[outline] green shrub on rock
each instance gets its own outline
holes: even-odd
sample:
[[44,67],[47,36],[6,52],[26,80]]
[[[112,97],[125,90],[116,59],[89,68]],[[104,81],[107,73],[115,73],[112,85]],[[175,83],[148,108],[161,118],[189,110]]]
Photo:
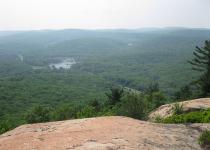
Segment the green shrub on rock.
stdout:
[[210,148],[210,131],[207,131],[207,130],[203,132],[200,136],[198,141],[202,148],[206,150],[209,150]]
[[117,114],[117,115],[121,115],[134,118],[137,119],[145,119],[146,114],[147,110],[147,109],[144,97],[141,93],[140,95],[138,94],[129,94],[125,96],[119,106],[116,107],[118,107]]
[[179,115],[183,113],[183,104],[175,103],[172,108],[173,115]]
[[209,110],[205,110],[193,112],[191,112],[179,115],[173,115],[164,119],[161,120],[162,123],[210,123],[210,108]]

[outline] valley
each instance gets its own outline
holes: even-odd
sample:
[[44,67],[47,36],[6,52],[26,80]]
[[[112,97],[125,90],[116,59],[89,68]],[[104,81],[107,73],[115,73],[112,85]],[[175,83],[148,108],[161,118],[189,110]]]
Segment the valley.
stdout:
[[196,45],[201,46],[205,40],[210,38],[210,30],[206,29],[174,29],[162,28],[164,29],[147,30],[147,31],[139,29],[135,30],[75,30],[71,29],[67,30],[51,30],[20,32],[0,37],[0,103],[0,116],[1,120],[11,120],[15,124],[22,124],[24,121],[22,116],[35,105],[46,105],[50,107],[56,107],[68,104],[78,104],[83,106],[88,102],[96,99],[102,103],[106,102],[106,94],[112,86],[118,86],[125,87],[139,91],[145,91],[150,84],[155,82],[159,83],[160,90],[164,92],[167,98],[167,102],[173,101],[175,92],[185,85],[194,80],[199,74],[192,71],[190,66],[187,61],[191,59]]

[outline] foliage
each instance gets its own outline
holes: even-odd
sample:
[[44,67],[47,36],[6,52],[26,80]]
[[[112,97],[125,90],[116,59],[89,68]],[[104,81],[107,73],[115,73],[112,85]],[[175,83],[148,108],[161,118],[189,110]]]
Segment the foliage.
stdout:
[[[158,81],[160,90],[169,96],[183,85],[192,81],[196,74],[189,69],[189,64],[185,63],[186,59],[191,58],[191,50],[196,44],[200,44],[205,39],[210,38],[210,31],[190,30],[174,30],[171,33],[165,30],[150,32],[141,32],[133,30],[129,30],[125,33],[117,30],[109,31],[90,31],[76,30],[28,32],[7,36],[1,37],[0,44],[0,117],[7,115],[8,118],[17,118],[20,123],[22,114],[26,111],[33,105],[49,105],[53,108],[60,105],[73,102],[74,104],[87,103],[85,102],[100,98],[100,101],[105,102],[105,97],[104,92],[107,92],[109,87],[113,85],[125,86],[134,89],[140,89],[145,92],[146,87],[153,81]],[[67,57],[74,58],[78,63],[72,66],[71,70],[56,69],[58,70],[51,70],[47,67],[50,63],[54,63]],[[42,67],[42,69],[34,70],[34,66]],[[18,57],[21,55],[23,56],[23,61]],[[153,42],[151,45],[151,38]]]
[[193,93],[191,87],[190,89],[190,85],[186,85],[182,87],[181,86],[180,90],[175,93],[175,99],[179,101],[186,100],[187,100],[191,98],[192,98]]
[[123,95],[123,89],[118,87],[113,87],[111,88],[110,89],[110,93],[106,93],[106,95],[108,98],[108,104],[110,105],[114,105],[120,102]]
[[172,107],[172,109],[173,115],[179,115],[183,113],[183,104],[175,103]]
[[44,106],[39,105],[35,106],[29,111],[25,114],[25,119],[27,123],[37,123],[50,121],[50,108],[45,106]]
[[151,83],[146,89],[145,93],[150,94],[155,92],[159,92],[160,91],[159,87],[159,83],[157,82],[153,82],[155,83]]
[[121,115],[134,118],[137,119],[145,119],[146,113],[145,100],[143,95],[141,95],[132,93],[127,95],[123,98],[123,99],[121,103],[118,106],[117,104],[118,109],[117,111],[117,115]]
[[157,121],[164,123],[210,123],[210,110],[205,110],[201,111],[191,112],[179,115],[173,115],[164,119],[157,119]]
[[13,128],[13,126],[11,122],[7,120],[4,120],[0,122],[0,134],[1,134]]
[[166,103],[167,101],[167,100],[164,94],[160,91],[158,92],[151,93],[149,94],[145,94],[145,98],[149,109],[151,111]]
[[210,131],[206,130],[205,131],[204,130],[200,136],[198,141],[202,148],[206,150],[209,150],[210,148]]
[[77,113],[77,118],[87,118],[94,117],[98,114],[97,113],[94,107],[88,105],[83,108],[78,112]]
[[67,104],[63,105],[59,107],[53,112],[53,116],[52,119],[55,120],[62,120],[73,119],[77,117],[77,111],[80,110],[79,108],[72,104]]
[[0,104],[1,102],[0,109],[0,117],[7,115],[8,119],[12,118],[16,118],[20,120],[24,120],[21,116],[28,110],[29,110],[32,105],[47,105],[53,108],[71,103],[76,105],[80,105],[87,104],[87,102],[92,100],[100,96],[100,101],[102,104],[105,100],[104,92],[108,90],[100,85],[107,86],[110,84],[99,77],[96,77],[95,75],[67,73],[67,72],[63,73],[49,72],[42,71],[38,73],[19,75],[18,76],[4,79],[0,79]]
[[205,97],[208,96],[209,96],[210,92],[210,41],[205,41],[204,45],[205,46],[201,48],[197,46],[194,52],[193,51],[194,57],[191,61],[188,62],[194,67],[191,69],[198,71],[202,73],[197,83],[200,87],[201,93],[202,91],[201,96]]
[[164,118],[162,118],[162,117],[158,115],[158,116],[155,117],[154,122],[157,123],[163,123],[164,122]]
[[[174,30],[165,29],[161,30],[145,32],[137,30],[131,30],[123,31],[119,30],[105,31],[68,30],[48,31],[38,31],[27,32],[1,37],[0,43],[0,118],[7,120],[11,120],[11,123],[17,126],[27,121],[22,116],[29,109],[28,116],[29,122],[35,122],[47,120],[58,120],[69,119],[87,116],[82,112],[87,112],[89,116],[116,115],[120,108],[126,107],[125,93],[121,94],[121,90],[109,91],[109,87],[116,85],[119,87],[124,87],[141,90],[140,92],[145,92],[142,97],[143,101],[127,100],[132,102],[127,110],[125,114],[129,115],[134,114],[140,114],[139,116],[133,115],[137,118],[146,118],[141,114],[141,110],[144,115],[149,111],[169,101],[173,95],[180,87],[189,83],[197,78],[198,74],[189,69],[190,65],[185,61],[192,58],[192,48],[197,44],[201,44],[203,40],[210,38],[210,30],[190,30],[186,29],[182,30]],[[59,62],[66,58],[74,58],[77,63],[70,70],[58,69],[51,70],[47,65]],[[43,114],[29,110],[34,105],[46,105],[52,108],[45,118]],[[135,109],[136,113],[132,112],[131,108],[135,106],[132,103],[137,104],[140,110]],[[146,106],[143,111],[141,109],[140,103]],[[147,88],[151,81],[156,81],[148,88]],[[106,96],[105,93],[109,94],[109,100]],[[99,101],[89,102],[96,99]],[[89,108],[84,108],[87,104]],[[23,55],[23,59],[19,58]]]
[[95,108],[95,109],[98,113],[100,111],[102,106],[101,105],[99,101],[95,99],[95,100],[89,102],[89,105]]

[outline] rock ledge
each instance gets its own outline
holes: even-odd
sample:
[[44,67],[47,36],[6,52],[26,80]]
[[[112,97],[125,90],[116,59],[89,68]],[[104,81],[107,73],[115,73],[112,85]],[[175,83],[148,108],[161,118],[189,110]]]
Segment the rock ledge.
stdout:
[[180,125],[158,124],[147,122],[141,121],[125,117],[101,117],[97,118],[93,118],[73,120],[54,122],[35,124],[23,125],[19,127],[0,136],[0,150],[154,150],[162,149],[169,150],[197,150],[201,149],[198,144],[197,140],[200,134],[201,130],[210,129],[210,124],[206,124]]
[[[210,107],[210,98],[203,98],[199,99],[191,100],[180,102],[179,101],[180,106],[182,103],[183,107],[183,111],[185,112],[188,112],[198,110],[209,109]],[[175,103],[171,103],[173,104],[169,104],[163,105],[158,108],[154,111],[150,113],[149,118],[150,121],[155,121],[153,120],[157,117],[165,118],[168,117],[172,115],[172,108]]]

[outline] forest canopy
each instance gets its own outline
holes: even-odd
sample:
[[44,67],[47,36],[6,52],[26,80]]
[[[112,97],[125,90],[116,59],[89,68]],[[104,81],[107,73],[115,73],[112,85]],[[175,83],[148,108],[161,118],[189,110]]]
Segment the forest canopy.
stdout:
[[[209,88],[209,82],[202,82],[209,73],[206,59],[209,54],[209,45],[208,40],[203,46],[203,41],[210,38],[210,30],[206,29],[166,29],[160,29],[144,31],[140,29],[132,30],[66,30],[35,31],[20,32],[0,37],[0,126],[0,132],[2,133],[20,124],[27,123],[43,122],[53,120],[61,120],[106,115],[124,115],[139,119],[146,119],[148,113],[163,104],[175,101],[179,101],[202,96],[208,96],[209,91],[201,92]],[[191,68],[193,63],[199,70],[201,66],[208,70],[195,72]],[[187,60],[192,60],[190,65]]]

